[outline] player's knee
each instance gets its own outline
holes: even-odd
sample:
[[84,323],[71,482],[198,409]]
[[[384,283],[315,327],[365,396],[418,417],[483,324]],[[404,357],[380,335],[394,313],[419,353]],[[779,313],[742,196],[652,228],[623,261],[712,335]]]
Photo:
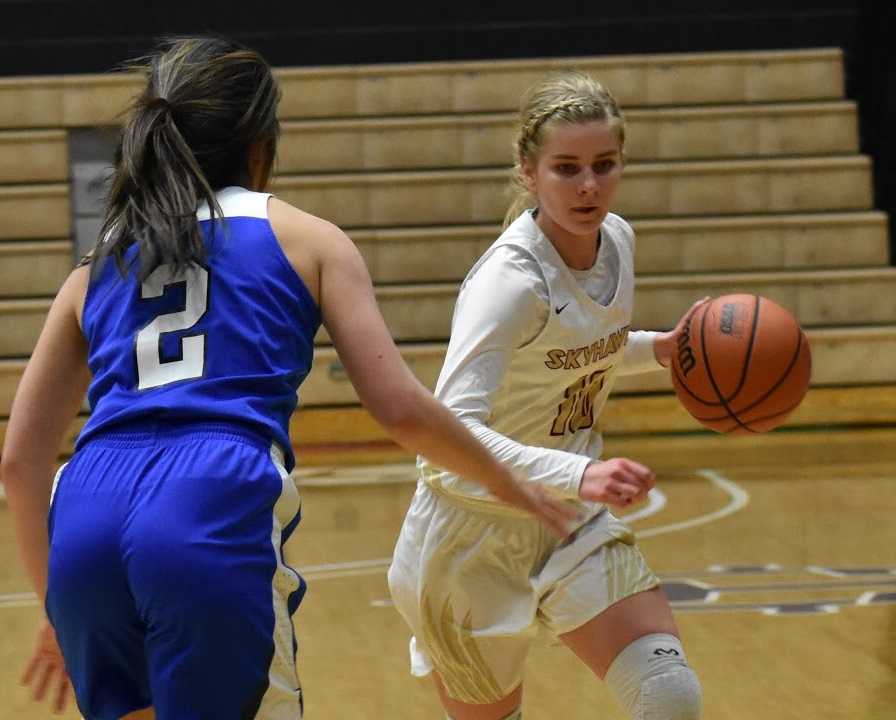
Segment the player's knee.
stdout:
[[666,634],[652,634],[640,638],[629,645],[616,657],[609,669],[605,679],[633,720],[698,720],[701,715],[702,696],[698,679],[687,663],[681,643],[676,637]]

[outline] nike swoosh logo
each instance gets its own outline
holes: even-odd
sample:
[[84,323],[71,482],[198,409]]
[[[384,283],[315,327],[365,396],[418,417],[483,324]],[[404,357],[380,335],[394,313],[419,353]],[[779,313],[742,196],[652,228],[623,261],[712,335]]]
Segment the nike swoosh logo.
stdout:
[[555,307],[555,311],[558,315],[559,314],[569,305],[569,301],[563,305],[558,307]]

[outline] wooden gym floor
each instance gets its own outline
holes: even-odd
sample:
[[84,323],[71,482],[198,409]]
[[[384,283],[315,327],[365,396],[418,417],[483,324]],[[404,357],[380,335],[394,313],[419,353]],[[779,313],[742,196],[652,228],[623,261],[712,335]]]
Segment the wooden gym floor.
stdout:
[[[882,445],[879,452],[862,453],[864,461],[738,465],[717,460],[707,466],[695,455],[692,470],[666,472],[657,464],[660,492],[636,511],[631,525],[638,531],[639,543],[672,598],[690,661],[703,681],[706,720],[826,720],[843,719],[882,720],[896,716],[896,474],[896,458]],[[442,718],[429,682],[412,678],[407,671],[407,631],[388,598],[384,569],[413,488],[409,464],[369,468],[309,469],[296,474],[304,496],[304,519],[288,548],[289,559],[308,579],[309,591],[295,618],[299,641],[299,661],[308,718],[403,719]],[[32,704],[17,680],[40,614],[14,550],[8,509],[0,502],[0,720],[51,717],[48,709]],[[625,717],[604,688],[565,649],[548,637],[541,638],[529,660],[524,706],[526,719],[621,720]],[[73,709],[65,717],[80,717]]]

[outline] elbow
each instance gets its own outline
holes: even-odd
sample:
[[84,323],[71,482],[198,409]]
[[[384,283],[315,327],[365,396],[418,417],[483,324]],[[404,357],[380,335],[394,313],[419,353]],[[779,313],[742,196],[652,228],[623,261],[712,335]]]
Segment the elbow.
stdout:
[[0,484],[7,489],[27,485],[38,475],[52,470],[51,463],[38,462],[32,457],[16,449],[4,448],[4,453],[0,459]]
[[389,434],[395,442],[409,449],[416,451],[420,438],[426,434],[429,426],[426,400],[416,391],[398,393],[376,415],[377,420]]
[[3,487],[8,488],[16,484],[18,480],[23,475],[21,462],[7,452],[0,459],[0,483]]

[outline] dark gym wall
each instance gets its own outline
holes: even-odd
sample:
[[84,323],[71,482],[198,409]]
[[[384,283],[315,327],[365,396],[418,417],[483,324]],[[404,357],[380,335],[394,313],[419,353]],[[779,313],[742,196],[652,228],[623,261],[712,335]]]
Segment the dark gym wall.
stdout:
[[234,37],[259,49],[273,64],[282,66],[562,55],[582,55],[713,50],[812,47],[848,44],[856,30],[861,4],[842,0],[725,0],[620,0],[588,3],[462,2],[385,3],[381,2],[310,2],[273,0],[200,2],[99,2],[88,0],[0,0],[0,75],[102,72],[127,58],[142,54],[158,35],[214,31]]
[[299,0],[220,0],[210,3],[158,0],[154,2],[99,2],[95,0],[0,0],[0,76],[104,72],[149,50],[158,36],[212,31],[231,36],[261,51],[274,66],[290,66],[554,56],[841,47],[846,56],[847,95],[860,103],[862,151],[874,157],[876,206],[890,213],[892,230],[896,224],[896,144],[886,126],[896,110],[896,67],[887,43],[896,15],[890,0],[645,0],[612,0],[586,3],[468,2],[303,2]]

